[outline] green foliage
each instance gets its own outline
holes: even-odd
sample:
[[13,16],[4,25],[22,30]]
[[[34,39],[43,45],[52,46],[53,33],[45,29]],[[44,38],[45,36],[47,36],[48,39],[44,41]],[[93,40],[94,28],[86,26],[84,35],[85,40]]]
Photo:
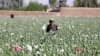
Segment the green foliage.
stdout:
[[59,1],[60,7],[66,7],[67,5],[66,4],[67,0],[61,0]]
[[47,5],[43,5],[39,3],[35,2],[30,2],[28,6],[26,7],[17,7],[15,8],[11,7],[5,8],[1,8],[1,10],[11,10],[24,11],[40,11],[47,10],[48,6]]
[[98,4],[98,7],[100,7],[100,1]]
[[97,0],[75,0],[74,2],[74,6],[77,7],[98,7],[98,5]]
[[[59,17],[60,16],[56,17],[52,16],[53,17],[45,16],[41,16],[37,17],[33,16],[35,17],[16,17],[13,19],[12,19],[8,17],[0,17],[0,56],[100,56],[100,17],[69,17],[68,16],[66,17],[63,16]],[[49,24],[48,23],[49,18],[54,18],[56,24],[58,25],[58,29],[59,29],[56,35],[50,35],[43,30],[42,31],[42,26],[45,25]],[[18,51],[18,52],[14,50],[14,47],[17,43],[20,47],[21,45],[22,50]],[[29,51],[27,47],[25,46],[28,44],[32,46],[32,51]],[[83,51],[78,53],[76,49],[78,48],[81,48],[82,50]]]
[[49,0],[49,4],[51,5],[56,3],[57,0]]
[[26,10],[31,11],[40,11],[44,10],[44,5],[40,4],[36,2],[29,2],[31,3],[27,6]]
[[2,0],[1,4],[1,6],[2,4],[1,9],[6,10],[15,10],[22,7],[23,5],[23,0]]
[[11,1],[6,3],[8,3],[7,7],[10,8],[14,9],[19,8],[23,6],[23,0],[8,0]]
[[48,7],[47,5],[44,5],[44,10],[47,11]]
[[52,8],[56,7],[56,4],[57,0],[49,0],[49,4]]

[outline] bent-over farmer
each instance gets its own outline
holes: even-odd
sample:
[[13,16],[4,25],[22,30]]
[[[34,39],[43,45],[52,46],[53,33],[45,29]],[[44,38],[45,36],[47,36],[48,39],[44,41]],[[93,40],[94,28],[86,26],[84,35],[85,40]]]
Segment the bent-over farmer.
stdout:
[[54,23],[54,19],[50,19],[49,21],[49,25],[47,25],[46,32],[51,32],[55,33],[58,29],[56,24]]

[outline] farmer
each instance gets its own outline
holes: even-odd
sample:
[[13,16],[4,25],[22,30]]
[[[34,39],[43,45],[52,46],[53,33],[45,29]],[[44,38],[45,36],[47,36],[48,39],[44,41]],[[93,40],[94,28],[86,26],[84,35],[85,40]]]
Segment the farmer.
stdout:
[[14,18],[14,14],[10,14],[10,17],[13,18]]
[[56,24],[55,24],[53,19],[50,19],[49,22],[49,24],[46,29],[46,32],[54,32],[55,33],[58,29]]

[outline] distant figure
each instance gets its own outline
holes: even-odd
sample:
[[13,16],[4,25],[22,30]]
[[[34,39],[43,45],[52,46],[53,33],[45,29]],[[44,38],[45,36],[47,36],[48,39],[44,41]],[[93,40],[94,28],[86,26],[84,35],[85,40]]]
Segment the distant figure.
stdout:
[[49,22],[49,24],[46,29],[46,32],[51,32],[55,33],[58,29],[56,24],[55,24],[53,19],[50,19]]
[[14,18],[14,14],[10,14],[10,17],[13,18]]

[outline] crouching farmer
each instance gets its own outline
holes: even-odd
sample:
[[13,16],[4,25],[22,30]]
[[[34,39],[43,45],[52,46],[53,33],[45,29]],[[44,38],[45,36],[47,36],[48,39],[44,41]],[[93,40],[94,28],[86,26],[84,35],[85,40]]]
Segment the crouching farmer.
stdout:
[[46,32],[51,33],[54,35],[55,35],[55,34],[58,29],[56,24],[55,24],[53,19],[50,19],[49,21],[49,25],[47,25]]

